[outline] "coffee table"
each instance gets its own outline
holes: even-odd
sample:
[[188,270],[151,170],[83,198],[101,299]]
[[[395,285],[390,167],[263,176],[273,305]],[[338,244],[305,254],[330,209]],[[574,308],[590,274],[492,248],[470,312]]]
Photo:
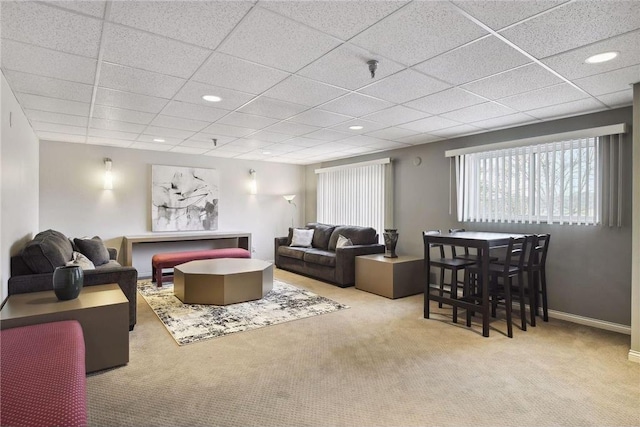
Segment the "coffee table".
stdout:
[[263,298],[273,287],[273,267],[272,263],[257,259],[224,258],[218,259],[191,261],[174,267],[174,295],[184,303],[195,304],[226,305],[254,300]]
[[127,364],[129,360],[129,302],[117,283],[84,287],[76,299],[64,301],[57,300],[54,290],[10,295],[0,312],[0,328],[3,329],[64,320],[77,320],[82,326],[85,345],[86,372],[88,373],[121,365]]

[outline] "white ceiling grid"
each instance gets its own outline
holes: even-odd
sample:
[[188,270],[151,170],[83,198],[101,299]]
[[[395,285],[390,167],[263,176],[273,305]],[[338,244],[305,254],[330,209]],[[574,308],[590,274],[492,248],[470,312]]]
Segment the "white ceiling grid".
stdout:
[[[632,105],[632,84],[640,81],[640,3],[634,0],[410,1],[257,1],[1,1],[1,69],[40,139],[232,158],[306,164],[348,157],[558,118]],[[595,66],[583,63],[588,56],[606,51],[619,51],[618,58]],[[372,79],[366,61],[380,61]],[[201,99],[206,93],[223,98],[214,104]]]

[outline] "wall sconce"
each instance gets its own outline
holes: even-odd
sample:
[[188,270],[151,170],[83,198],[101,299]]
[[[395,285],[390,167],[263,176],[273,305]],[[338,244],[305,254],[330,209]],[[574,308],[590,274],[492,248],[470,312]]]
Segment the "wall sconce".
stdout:
[[[297,208],[296,204],[293,201],[296,196],[294,195],[283,195],[283,197],[289,204],[294,206],[294,214],[295,212]],[[293,213],[291,219],[291,223],[292,229],[294,226],[294,215]]]
[[112,162],[113,161],[109,158],[104,158],[105,171],[104,180],[104,189],[107,190],[112,190],[113,188]]
[[255,195],[257,194],[257,187],[256,172],[254,169],[250,169],[249,174],[250,174],[250,178],[249,189],[250,194]]

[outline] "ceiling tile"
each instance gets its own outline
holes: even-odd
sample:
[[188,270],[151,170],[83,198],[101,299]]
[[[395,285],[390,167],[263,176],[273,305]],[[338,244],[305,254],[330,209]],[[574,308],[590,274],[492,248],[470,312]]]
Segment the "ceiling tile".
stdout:
[[193,104],[180,101],[170,101],[162,111],[162,114],[172,116],[204,121],[213,122],[229,113],[229,111],[221,109],[200,105]]
[[196,155],[203,154],[211,149],[204,149],[191,147],[181,146],[174,146],[168,151],[173,152],[188,154],[192,154]]
[[98,145],[110,146],[125,147],[129,147],[135,142],[128,140],[121,140],[112,138],[108,138],[94,137],[89,136],[87,139],[87,144]]
[[320,129],[315,126],[310,126],[302,124],[289,121],[283,121],[268,127],[266,130],[280,133],[294,136],[298,136],[310,133]]
[[32,110],[26,109],[25,113],[31,122],[35,121],[75,126],[86,127],[88,124],[88,117],[85,117],[44,111]]
[[340,44],[339,40],[263,9],[254,8],[222,44],[219,51],[287,71],[295,72]]
[[[234,90],[226,89],[202,83],[188,81],[182,89],[175,95],[175,100],[183,101],[200,105],[228,110],[234,110],[251,100],[255,96]],[[209,102],[202,99],[203,95],[216,95],[223,99],[219,102]]]
[[632,84],[640,82],[640,65],[636,65],[613,71],[578,79],[573,82],[592,95],[597,96],[620,91],[630,88]]
[[62,1],[55,1],[47,0],[47,4],[54,5],[59,7],[99,18],[103,18],[105,9],[106,1],[98,0],[94,0],[70,1],[66,0]]
[[93,117],[111,120],[142,124],[149,124],[155,116],[155,114],[112,107],[104,105],[94,105]]
[[251,135],[251,138],[253,138],[264,141],[274,143],[278,143],[287,140],[293,137],[290,135],[282,134],[273,132],[265,131],[261,131]]
[[558,0],[554,1],[546,0],[511,1],[479,0],[464,0],[462,1],[453,1],[453,3],[486,25],[495,30],[501,29],[508,25],[512,24],[566,2],[568,0]]
[[102,27],[101,20],[80,15],[43,4],[29,1],[11,1],[9,2],[1,2],[0,27],[2,38],[14,40],[36,45],[59,51],[97,59]]
[[128,148],[145,150],[156,151],[167,151],[171,149],[173,147],[170,145],[156,144],[152,143],[142,142],[133,142]]
[[218,149],[214,150],[212,150],[204,154],[204,155],[213,157],[228,158],[234,158],[239,154],[236,152],[222,151]]
[[342,132],[330,129],[321,129],[314,132],[309,133],[303,136],[307,138],[317,139],[325,141],[337,141],[352,136],[346,132]]
[[33,127],[33,129],[39,132],[42,131],[59,133],[64,134],[76,135],[85,136],[87,132],[87,127],[81,127],[66,125],[50,123],[46,123],[42,122],[32,121],[31,124]]
[[13,91],[69,100],[90,103],[92,98],[93,87],[90,85],[72,82],[41,76],[8,70],[5,70],[5,75]]
[[52,112],[62,112],[73,115],[88,117],[90,104],[75,101],[63,100],[35,95],[19,93],[17,95],[20,105],[25,109],[29,109]]
[[174,146],[180,144],[183,140],[183,138],[175,138],[163,136],[162,138],[157,135],[147,134],[143,134],[136,137],[136,141],[149,143],[157,145],[165,145]]
[[399,105],[397,105],[390,108],[367,115],[361,118],[368,120],[381,123],[389,126],[393,126],[404,123],[428,117],[429,114]]
[[439,141],[445,139],[443,138],[432,135],[425,133],[420,134],[398,139],[398,141],[409,144],[413,145],[417,145]]
[[517,111],[492,102],[489,102],[480,104],[441,114],[440,116],[449,119],[464,123],[471,123],[473,122],[506,115],[515,113]]
[[521,111],[525,111],[548,106],[564,103],[589,97],[588,95],[565,82],[561,84],[548,87],[510,97],[500,99],[499,102],[508,107]]
[[403,129],[398,127],[391,127],[379,130],[368,133],[364,136],[370,136],[383,139],[392,140],[399,140],[399,139],[411,136],[416,135],[416,132],[407,129]]
[[[640,31],[636,31],[615,37],[580,48],[576,49],[547,58],[541,61],[566,78],[575,79],[611,71],[640,63]],[[589,64],[584,61],[592,55],[610,51],[616,51],[620,54],[613,60],[606,62],[595,64]]]
[[523,49],[539,59],[630,31],[640,28],[640,15],[637,2],[633,0],[629,1],[583,1],[569,2],[549,12],[531,19],[508,29],[504,30],[501,34]]
[[161,111],[168,101],[169,100],[165,99],[138,94],[129,93],[100,87],[97,91],[96,100],[96,104],[145,112],[150,113],[157,113]]
[[208,134],[215,135],[220,135],[232,137],[242,137],[247,135],[256,131],[256,129],[249,128],[243,127],[231,126],[219,123],[214,123],[205,129],[203,132]]
[[208,57],[212,51],[172,40],[163,37],[114,24],[106,23],[103,50],[103,60],[140,69],[183,78],[190,78],[193,74]]
[[277,143],[279,144],[275,144],[271,145],[267,148],[272,154],[277,155],[284,153],[288,153],[298,151],[302,149],[302,147],[288,144],[286,143]]
[[248,148],[255,149],[266,147],[272,145],[273,143],[255,138],[252,136],[249,138],[241,138],[237,139],[226,146],[226,147],[230,147],[239,148],[244,147]]
[[447,82],[458,85],[492,75],[531,62],[528,58],[493,35],[478,40],[430,59],[414,66],[413,68]]
[[351,40],[355,44],[373,52],[377,52],[387,57],[406,65],[412,65],[423,61],[487,34],[487,32],[464,17],[447,2],[422,2],[413,2],[401,10],[364,31]]
[[109,63],[103,62],[100,75],[99,86],[114,89],[135,93],[169,99],[173,97],[184,84],[186,80],[179,78]]
[[350,117],[322,110],[315,109],[303,112],[290,119],[290,121],[297,122],[313,126],[327,127],[350,120],[352,118]]
[[312,80],[293,75],[288,78],[267,91],[264,95],[273,98],[309,106],[315,106],[348,93],[347,91]]
[[260,3],[263,7],[267,8],[326,33],[330,34],[343,40],[347,40],[404,5],[405,1],[344,2],[328,1],[287,2],[268,1]]
[[372,53],[353,45],[345,43],[303,69],[298,74],[304,76],[326,83],[352,90],[354,90],[375,82],[371,77],[367,61],[374,59],[379,61],[378,67],[376,71],[376,79],[380,79],[402,70],[404,67],[392,61],[386,60],[382,60]]
[[[182,146],[211,149],[225,145],[233,141],[238,138],[232,137],[218,136],[202,133],[198,133],[186,140],[181,143]],[[215,145],[212,139],[216,140]]]
[[110,130],[103,129],[89,128],[88,135],[94,137],[107,138],[111,138],[123,140],[133,140],[137,139],[138,133],[125,132]]
[[350,94],[334,100],[322,105],[322,109],[354,117],[358,117],[391,107],[394,105],[390,102],[355,93]]
[[46,140],[51,141],[56,141],[76,143],[84,143],[86,138],[80,135],[74,135],[51,132],[42,131],[38,131],[37,135],[41,142]]
[[231,56],[216,52],[212,56],[202,68],[194,75],[193,80],[213,85],[255,94],[259,94],[270,88],[290,75],[289,73],[264,66]]
[[409,144],[386,140],[381,140],[377,142],[366,146],[366,147],[371,148],[389,150],[394,149],[405,148],[409,146]]
[[236,1],[194,1],[187,4],[182,2],[154,1],[144,2],[112,2],[110,17],[112,21],[211,49],[215,49],[219,44],[253,6],[252,2]]
[[296,146],[301,147],[312,147],[317,146],[324,143],[324,141],[318,139],[314,139],[303,137],[297,137],[291,139],[287,141],[287,144]]
[[246,140],[241,139],[237,139],[230,143],[216,149],[216,151],[226,151],[240,153],[244,153],[249,152],[257,148],[258,148],[259,142],[249,142]]
[[152,126],[158,126],[168,128],[172,128],[197,132],[205,128],[212,123],[205,121],[194,120],[170,116],[162,115],[158,115],[151,123]]
[[192,136],[194,133],[193,131],[176,129],[169,128],[149,125],[145,130],[145,134],[150,135],[168,140],[167,138],[186,139]]
[[433,93],[441,91],[451,86],[447,84],[410,69],[407,69],[377,82],[365,88],[360,90],[360,92],[397,103],[402,103]]
[[219,120],[217,123],[249,128],[257,129],[261,129],[266,127],[277,122],[279,120],[260,116],[236,112],[233,112]]
[[92,118],[90,123],[90,127],[100,129],[113,130],[125,132],[139,133],[143,131],[146,126],[141,124],[130,123],[118,121],[96,118]]
[[509,115],[478,121],[473,123],[474,126],[485,128],[490,130],[508,127],[518,126],[540,121],[538,119],[530,116],[526,114],[520,113],[517,113]]
[[487,130],[474,126],[465,124],[461,125],[439,130],[430,131],[430,133],[436,136],[446,138],[454,138],[462,136],[481,132],[485,132]]
[[[456,121],[450,120],[449,119],[437,116],[433,116],[428,118],[419,120],[401,125],[399,127],[423,133],[455,126],[462,124]],[[405,143],[407,138],[402,138],[398,140]]]
[[2,65],[2,69],[7,69],[45,76],[70,81],[89,84],[93,84],[95,79],[96,65],[96,60],[92,59],[50,50],[5,39],[2,39],[2,53],[1,57]]
[[494,100],[556,84],[561,83],[562,80],[547,70],[536,64],[531,64],[470,83],[466,84],[461,87],[477,94]]
[[340,141],[339,142],[344,145],[359,146],[368,146],[376,144],[386,140],[381,139],[369,136],[361,135],[356,135]]
[[457,88],[453,88],[409,102],[404,105],[432,114],[438,114],[486,102],[486,99]]
[[630,88],[622,91],[600,96],[598,98],[600,101],[613,108],[621,107],[625,106],[629,106],[633,104],[633,89]]
[[255,99],[238,110],[239,112],[258,115],[278,119],[285,119],[301,112],[309,109],[308,106],[282,101],[270,98],[264,96],[260,96]]
[[583,114],[602,110],[606,108],[605,106],[593,99],[589,98],[588,99],[580,100],[548,107],[544,107],[539,109],[528,111],[527,114],[540,119],[546,120],[574,115],[582,113]]
[[[388,126],[384,124],[371,121],[360,118],[361,119],[353,119],[343,123],[338,124],[332,127],[333,130],[341,131],[346,133],[353,134],[362,134],[370,132],[388,127]],[[349,129],[353,126],[362,126],[362,129]]]

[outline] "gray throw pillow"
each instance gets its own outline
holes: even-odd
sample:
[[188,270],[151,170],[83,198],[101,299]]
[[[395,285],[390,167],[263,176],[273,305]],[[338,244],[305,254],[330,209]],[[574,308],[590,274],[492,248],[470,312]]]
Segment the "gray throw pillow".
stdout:
[[74,242],[79,251],[88,258],[95,266],[99,266],[108,263],[110,259],[109,253],[101,238],[95,235],[92,239],[85,239],[75,238]]

